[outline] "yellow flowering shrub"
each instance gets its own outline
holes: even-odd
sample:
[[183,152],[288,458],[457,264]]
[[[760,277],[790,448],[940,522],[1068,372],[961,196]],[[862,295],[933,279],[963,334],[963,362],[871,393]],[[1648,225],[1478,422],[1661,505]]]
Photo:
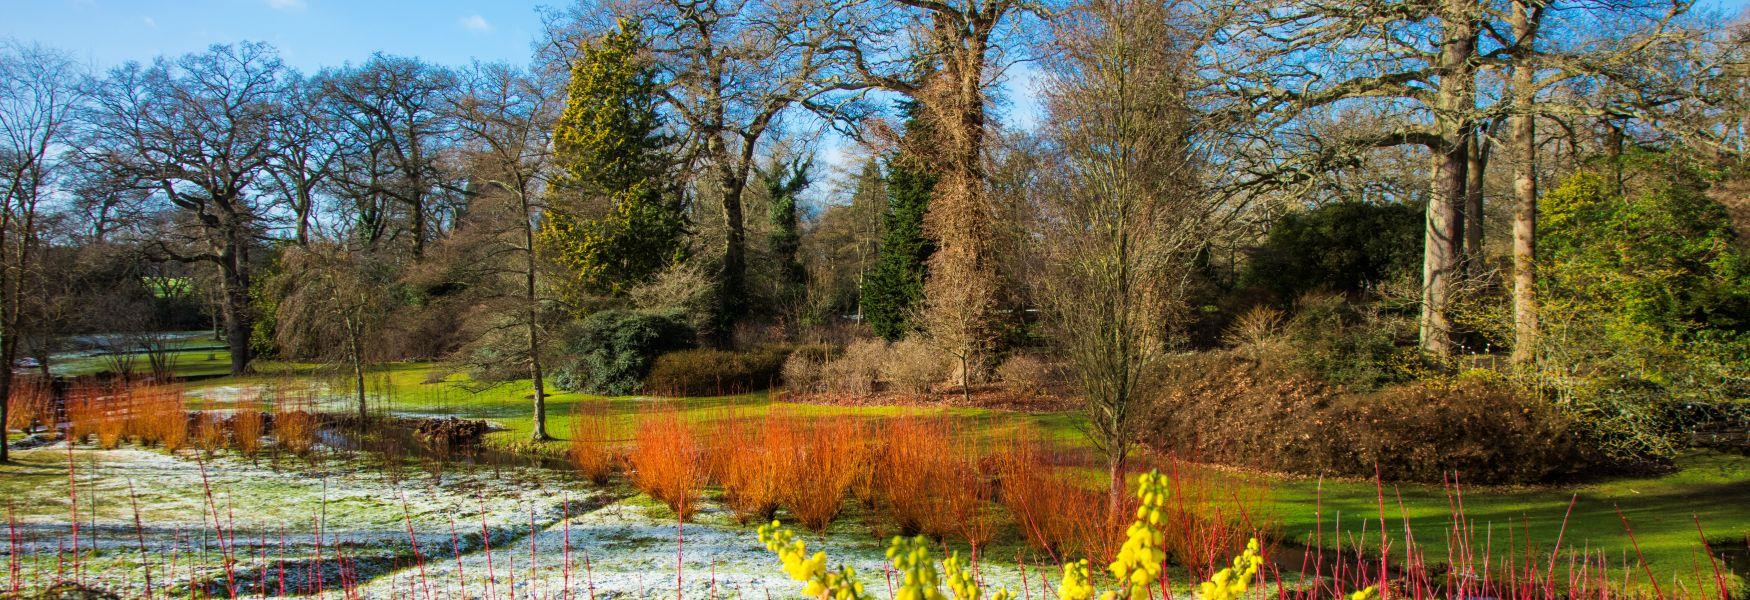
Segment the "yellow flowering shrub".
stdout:
[[1159,579],[1165,559],[1165,512],[1170,489],[1167,478],[1155,471],[1140,476],[1137,494],[1142,504],[1136,509],[1135,520],[1127,529],[1127,537],[1116,558],[1109,566],[1109,570],[1122,588],[1109,596],[1125,598],[1143,598],[1148,596],[1146,589]]
[[841,566],[837,571],[829,571],[826,567],[827,558],[824,552],[817,552],[811,556],[807,555],[805,543],[795,537],[793,532],[775,521],[758,529],[758,538],[771,551],[778,554],[786,574],[792,579],[805,584],[803,593],[808,596],[836,600],[874,600],[873,596],[866,593],[863,586],[856,578],[855,571],[848,566]]
[[1246,550],[1239,556],[1234,558],[1232,567],[1223,569],[1215,574],[1210,580],[1202,583],[1199,588],[1203,600],[1232,600],[1242,597],[1249,588],[1263,562],[1260,552],[1259,542],[1254,538],[1248,542]]
[[1096,590],[1089,578],[1089,570],[1088,561],[1084,559],[1064,564],[1062,579],[1059,586],[1059,600],[1091,600]]

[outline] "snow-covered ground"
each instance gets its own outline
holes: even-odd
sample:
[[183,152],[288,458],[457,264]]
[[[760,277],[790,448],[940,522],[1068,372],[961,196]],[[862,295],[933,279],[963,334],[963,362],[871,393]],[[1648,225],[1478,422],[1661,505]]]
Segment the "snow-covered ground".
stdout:
[[[0,494],[10,513],[8,543],[1,549],[0,590],[11,590],[13,568],[26,589],[66,577],[133,596],[145,591],[148,570],[155,596],[174,589],[185,595],[190,580],[209,594],[299,595],[319,585],[334,595],[345,585],[364,598],[564,598],[674,598],[720,598],[794,598],[801,586],[784,578],[776,558],[759,545],[751,527],[736,524],[726,510],[713,503],[678,529],[669,510],[633,493],[595,489],[561,473],[540,468],[448,465],[441,476],[415,466],[388,473],[372,458],[332,456],[314,463],[294,458],[249,460],[225,454],[210,458],[134,448],[107,451],[57,444],[16,453],[18,464],[0,467]],[[886,590],[884,543],[855,525],[825,536],[805,535],[811,550],[826,550],[835,564],[849,561],[874,593]],[[992,584],[1022,591],[1016,568],[986,565],[981,572]],[[69,524],[75,515],[80,525],[76,539]],[[1028,572],[1037,595],[1040,574]]]

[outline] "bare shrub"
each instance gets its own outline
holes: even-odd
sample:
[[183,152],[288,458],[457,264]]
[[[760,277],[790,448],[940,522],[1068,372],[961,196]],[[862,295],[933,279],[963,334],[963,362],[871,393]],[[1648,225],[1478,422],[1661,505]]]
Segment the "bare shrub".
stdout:
[[781,371],[781,376],[787,389],[799,393],[811,393],[822,391],[822,383],[824,379],[822,371],[826,363],[814,356],[795,351],[786,359]]
[[946,379],[950,368],[947,359],[939,349],[924,342],[909,338],[889,346],[880,364],[881,378],[898,391],[916,394],[927,393],[935,385]]
[[1004,386],[1015,393],[1054,393],[1062,387],[1063,377],[1060,365],[1036,354],[1018,354],[1009,357],[998,366],[997,373]]
[[873,393],[880,376],[880,368],[887,352],[887,344],[879,340],[860,340],[849,345],[840,357],[825,364],[822,370],[822,378],[827,392],[840,394],[865,395]]

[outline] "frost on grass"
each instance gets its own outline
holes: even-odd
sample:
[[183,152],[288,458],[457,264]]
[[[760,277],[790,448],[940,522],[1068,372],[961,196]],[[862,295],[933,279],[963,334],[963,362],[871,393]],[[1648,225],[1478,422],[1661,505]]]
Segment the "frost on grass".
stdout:
[[[439,479],[414,468],[392,478],[368,461],[332,457],[314,464],[295,459],[249,461],[224,454],[208,459],[130,448],[105,451],[80,447],[71,452],[78,505],[70,504],[67,446],[60,444],[17,453],[17,464],[0,466],[0,498],[6,498],[17,542],[0,548],[6,565],[18,563],[23,588],[42,588],[59,579],[73,579],[129,595],[142,593],[149,568],[155,595],[185,595],[191,581],[208,595],[292,595],[350,587],[362,598],[395,598],[427,595],[478,597],[554,596],[568,588],[578,597],[617,598],[674,597],[678,585],[684,597],[789,598],[797,592],[746,527],[736,525],[726,508],[711,500],[679,531],[669,509],[639,496],[617,498],[561,473],[533,467],[471,467],[451,464]],[[850,527],[808,540],[867,575],[872,586],[883,586],[884,544],[860,528]],[[986,564],[981,575],[995,584],[1021,589],[1016,569]],[[78,559],[73,560],[71,515],[79,516]],[[140,507],[141,528],[135,529],[129,485]],[[0,568],[0,588],[10,589],[9,568]]]

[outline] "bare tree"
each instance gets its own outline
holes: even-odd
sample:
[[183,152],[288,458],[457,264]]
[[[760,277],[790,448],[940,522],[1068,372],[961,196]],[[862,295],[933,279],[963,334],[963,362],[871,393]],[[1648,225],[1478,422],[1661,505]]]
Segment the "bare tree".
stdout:
[[553,82],[506,65],[492,64],[475,66],[463,73],[461,90],[451,108],[464,135],[463,148],[470,176],[507,197],[505,219],[482,219],[483,234],[495,243],[477,256],[488,260],[469,269],[478,276],[504,275],[515,282],[503,292],[488,292],[493,298],[508,297],[518,306],[513,310],[526,334],[526,347],[519,357],[527,363],[527,372],[533,383],[534,439],[551,439],[546,430],[546,396],[542,358],[546,351],[543,324],[544,304],[553,300],[538,282],[541,259],[535,239],[551,156],[551,137],[555,120],[564,98]]
[[[23,337],[29,334],[24,304],[34,279],[40,276],[43,216],[55,180],[60,174],[63,154],[73,132],[74,116],[84,99],[79,79],[84,76],[70,55],[39,46],[30,46],[0,42],[0,194],[0,301],[0,405],[8,404],[13,384],[13,367],[17,360]],[[0,463],[10,460],[3,425],[7,420],[6,408],[0,406]]]
[[1186,103],[1192,53],[1188,43],[1197,38],[1176,5],[1156,0],[1089,0],[1055,21],[1056,51],[1049,65],[1048,104],[1053,122],[1051,176],[1037,200],[1039,232],[1033,236],[1042,267],[1038,297],[1052,318],[1054,338],[1062,346],[1086,396],[1094,442],[1107,453],[1112,507],[1116,509],[1124,491],[1124,467],[1137,435],[1137,418],[1143,382],[1173,344],[1174,316],[1181,314],[1196,252],[1202,248],[1221,201],[1198,187],[1192,144],[1192,114]]
[[111,161],[106,167],[143,187],[150,187],[170,209],[169,228],[162,236],[144,242],[168,258],[185,262],[207,262],[217,266],[226,341],[230,351],[232,374],[247,372],[251,357],[249,341],[253,320],[249,296],[253,267],[249,256],[269,217],[265,199],[254,187],[277,152],[274,135],[285,72],[275,51],[265,44],[248,43],[213,46],[204,52],[186,55],[175,60],[157,59],[149,68],[133,62],[113,70],[99,85],[92,114],[99,156]]
[[341,125],[347,146],[342,154],[343,167],[333,175],[335,186],[366,210],[380,210],[393,205],[405,211],[405,225],[413,258],[422,259],[427,244],[437,231],[439,203],[458,189],[444,168],[441,153],[454,129],[446,109],[457,80],[450,70],[415,59],[377,54],[359,67],[324,74],[322,86],[330,115]]
[[293,240],[301,246],[310,243],[312,222],[317,212],[317,197],[320,189],[332,175],[338,156],[342,149],[332,115],[323,109],[323,86],[321,82],[292,74],[288,78],[284,99],[285,117],[276,122],[275,134],[280,140],[279,151],[269,165],[268,172],[293,219]]
[[315,348],[326,358],[342,361],[350,368],[360,422],[369,418],[365,381],[366,366],[380,353],[381,329],[392,305],[387,291],[390,275],[387,265],[345,242],[318,241],[287,249],[280,262],[285,280],[284,293],[277,306],[275,340],[283,348]]

